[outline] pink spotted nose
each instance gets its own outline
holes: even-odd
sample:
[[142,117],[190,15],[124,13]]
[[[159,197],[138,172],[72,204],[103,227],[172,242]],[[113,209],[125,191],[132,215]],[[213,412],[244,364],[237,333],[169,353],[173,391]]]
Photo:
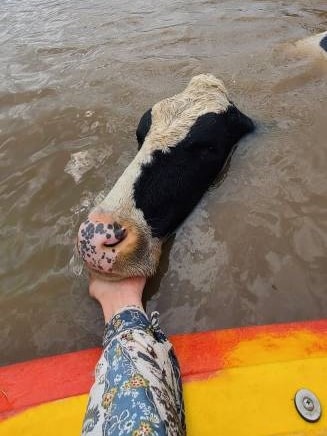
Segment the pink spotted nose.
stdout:
[[78,236],[78,249],[81,256],[89,267],[100,272],[109,273],[111,272],[117,256],[119,245],[125,238],[128,230],[112,218],[111,214],[98,214],[94,213],[89,216],[87,220],[82,223],[79,229]]

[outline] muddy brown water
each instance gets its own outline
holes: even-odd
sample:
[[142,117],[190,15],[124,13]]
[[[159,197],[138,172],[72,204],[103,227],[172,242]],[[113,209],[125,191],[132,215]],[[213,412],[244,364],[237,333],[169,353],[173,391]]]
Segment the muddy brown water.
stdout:
[[67,268],[77,227],[99,195],[110,188],[136,153],[135,128],[142,113],[155,102],[182,89],[193,75],[209,71],[224,80],[235,103],[258,123],[257,132],[239,144],[223,183],[213,188],[166,246],[158,274],[147,286],[147,310],[160,310],[162,327],[170,334],[240,326],[324,318],[327,314],[326,286],[327,280],[326,245],[327,208],[326,201],[326,95],[326,61],[288,51],[289,43],[326,29],[327,18],[326,5],[324,1],[155,1],[2,1],[0,7],[0,157],[0,272],[1,276],[0,359],[2,364],[101,344],[102,319],[99,307],[88,297],[86,280],[71,277]]

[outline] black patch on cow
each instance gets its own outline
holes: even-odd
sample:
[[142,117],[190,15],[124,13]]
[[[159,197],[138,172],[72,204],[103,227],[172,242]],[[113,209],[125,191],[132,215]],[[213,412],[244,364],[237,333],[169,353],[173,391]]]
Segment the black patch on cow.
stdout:
[[319,44],[323,50],[327,52],[327,35],[325,36],[321,39]]
[[149,109],[148,111],[144,113],[140,120],[136,131],[136,135],[138,143],[138,151],[142,147],[144,140],[150,129],[152,122],[152,115],[151,113],[152,109]]
[[134,196],[136,207],[142,210],[145,218],[152,231],[152,236],[161,238],[171,234],[181,223],[192,210],[223,168],[235,144],[245,135],[255,129],[252,121],[238,110],[234,105],[230,105],[226,111],[218,114],[210,113],[200,116],[190,130],[186,137],[167,152],[156,150],[153,154],[151,162],[142,166],[140,175],[134,185]]

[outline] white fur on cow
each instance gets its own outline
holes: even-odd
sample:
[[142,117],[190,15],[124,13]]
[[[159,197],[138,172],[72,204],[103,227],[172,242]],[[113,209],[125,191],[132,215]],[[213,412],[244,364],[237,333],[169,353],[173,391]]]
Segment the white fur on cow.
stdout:
[[191,211],[205,192],[222,170],[236,143],[245,135],[255,129],[252,121],[238,110],[229,99],[224,84],[212,75],[203,74],[193,78],[184,91],[174,96],[163,100],[156,104],[142,116],[137,131],[139,150],[134,159],[102,202],[92,211],[85,222],[81,225],[78,236],[78,251],[89,269],[112,280],[124,277],[140,275],[149,276],[154,274],[158,264],[162,244],[166,237],[176,229]]

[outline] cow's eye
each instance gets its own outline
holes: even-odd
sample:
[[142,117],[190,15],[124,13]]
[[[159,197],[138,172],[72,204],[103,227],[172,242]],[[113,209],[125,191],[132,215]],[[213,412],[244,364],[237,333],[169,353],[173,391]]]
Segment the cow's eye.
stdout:
[[215,151],[216,147],[215,148],[215,144],[208,142],[204,142],[200,144],[199,145],[199,146],[203,152],[207,152],[211,151],[209,152]]
[[192,140],[194,141],[187,141],[184,145],[186,150],[196,153],[200,153],[203,154],[205,153],[214,151],[216,147],[215,146],[214,144],[205,142],[206,141],[198,141]]

